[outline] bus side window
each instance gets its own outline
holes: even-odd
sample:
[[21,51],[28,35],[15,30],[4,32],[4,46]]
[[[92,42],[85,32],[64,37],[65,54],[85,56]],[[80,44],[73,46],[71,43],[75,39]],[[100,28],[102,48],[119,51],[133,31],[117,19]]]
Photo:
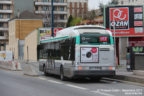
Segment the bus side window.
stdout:
[[60,60],[61,55],[60,54],[60,42],[57,42],[55,45],[55,58],[58,60]]
[[71,40],[72,44],[71,42],[71,53],[70,60],[74,61],[75,59],[75,46],[76,42],[75,44],[76,40],[77,39],[73,38]]

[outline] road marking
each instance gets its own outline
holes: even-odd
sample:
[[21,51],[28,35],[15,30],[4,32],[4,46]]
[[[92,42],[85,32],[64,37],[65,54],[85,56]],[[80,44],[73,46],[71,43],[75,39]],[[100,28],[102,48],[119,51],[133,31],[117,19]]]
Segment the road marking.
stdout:
[[75,88],[83,90],[89,90],[86,88],[77,86],[69,84],[66,84],[66,86]]
[[114,95],[102,92],[98,91],[90,91],[90,92],[103,95],[106,96],[114,96]]
[[42,80],[48,80],[46,78],[40,77],[38,78]]
[[64,83],[52,80],[47,79],[43,77],[39,77],[39,79],[48,81],[49,82],[58,84],[62,84]]
[[62,84],[64,83],[52,80],[46,80],[49,82],[58,84]]

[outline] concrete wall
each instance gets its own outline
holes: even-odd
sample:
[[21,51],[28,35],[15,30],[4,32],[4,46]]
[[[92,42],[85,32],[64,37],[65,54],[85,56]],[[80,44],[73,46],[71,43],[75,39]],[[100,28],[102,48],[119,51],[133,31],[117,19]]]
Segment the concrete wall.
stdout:
[[25,39],[24,50],[24,60],[27,61],[27,60],[33,62],[37,61],[37,42],[38,34],[38,30],[36,30],[34,31],[28,35]]

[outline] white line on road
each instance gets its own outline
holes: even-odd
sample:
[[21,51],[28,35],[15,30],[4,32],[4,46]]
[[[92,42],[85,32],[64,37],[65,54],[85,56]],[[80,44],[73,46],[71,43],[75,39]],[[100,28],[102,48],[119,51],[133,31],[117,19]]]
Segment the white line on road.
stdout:
[[48,80],[46,78],[40,77],[38,78],[42,80]]
[[83,90],[89,90],[86,88],[77,86],[69,84],[66,84],[66,86],[75,88]]
[[52,80],[49,80],[43,77],[39,77],[39,79],[48,81],[49,82],[58,84],[62,84],[64,83]]
[[62,84],[64,83],[52,80],[46,80],[49,82],[58,84]]
[[114,95],[102,92],[98,91],[89,91],[97,94],[100,94],[106,96],[114,96]]

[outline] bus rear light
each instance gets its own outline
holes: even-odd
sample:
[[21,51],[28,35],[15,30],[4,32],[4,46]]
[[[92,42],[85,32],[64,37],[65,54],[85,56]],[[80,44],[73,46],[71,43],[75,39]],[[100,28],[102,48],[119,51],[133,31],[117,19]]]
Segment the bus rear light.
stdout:
[[79,65],[78,70],[82,70],[82,66],[80,66]]
[[112,70],[113,68],[114,67],[109,67],[109,70]]
[[115,70],[115,67],[109,66],[111,67],[102,67],[102,70]]
[[115,67],[109,67],[109,70],[115,70]]

